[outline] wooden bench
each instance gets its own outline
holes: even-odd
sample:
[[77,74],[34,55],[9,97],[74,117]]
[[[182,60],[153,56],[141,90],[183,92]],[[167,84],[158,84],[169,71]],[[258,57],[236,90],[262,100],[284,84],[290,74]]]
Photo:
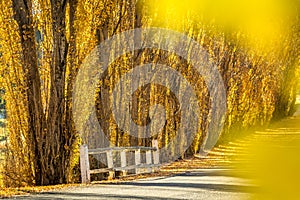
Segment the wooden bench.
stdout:
[[[80,163],[82,183],[90,183],[91,181],[90,175],[100,173],[109,173],[109,177],[111,178],[115,177],[115,172],[118,171],[124,172],[122,173],[126,175],[128,170],[134,170],[136,174],[147,173],[151,173],[158,169],[160,165],[158,144],[158,140],[152,140],[152,147],[144,147],[140,146],[132,147],[113,147],[93,149],[88,149],[88,145],[82,145],[80,148]],[[107,168],[94,169],[90,170],[89,155],[96,155],[99,154],[105,154],[107,159]],[[127,159],[126,152],[134,152],[135,161],[135,165],[127,165]],[[115,151],[120,153],[120,159],[121,163],[120,166],[115,166],[113,157]],[[145,153],[146,161],[145,163],[141,163],[141,156],[142,152]]]

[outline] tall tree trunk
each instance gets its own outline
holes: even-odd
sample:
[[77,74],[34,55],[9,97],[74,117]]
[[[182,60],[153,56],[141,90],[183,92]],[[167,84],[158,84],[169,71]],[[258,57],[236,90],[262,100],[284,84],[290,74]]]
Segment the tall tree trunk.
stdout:
[[44,125],[45,117],[43,112],[41,92],[41,86],[36,49],[35,38],[35,31],[33,26],[31,10],[32,9],[31,0],[13,0],[13,10],[15,14],[14,17],[17,22],[19,27],[19,31],[21,38],[23,69],[26,75],[27,89],[26,89],[28,105],[28,123],[29,125],[28,130],[28,134],[32,141],[31,146],[32,155],[34,166],[35,178],[36,184],[40,185],[42,179],[43,173],[46,169],[43,166],[41,160],[42,156],[41,151],[44,145]]
[[44,166],[48,168],[45,176],[42,181],[42,184],[53,184],[66,182],[64,177],[65,171],[64,162],[68,162],[64,159],[64,155],[65,147],[64,149],[65,139],[64,135],[65,127],[65,120],[64,116],[66,111],[65,104],[65,85],[66,63],[68,48],[66,37],[66,28],[65,24],[67,0],[52,0],[51,3],[52,17],[53,45],[52,62],[50,72],[50,96],[48,116],[46,146],[44,149]]
[[76,75],[77,75],[78,67],[81,64],[76,61],[76,35],[74,26],[77,7],[78,4],[78,0],[73,0],[69,2],[70,9],[69,18],[69,25],[70,39],[68,51],[68,55],[69,59],[68,66],[69,75],[67,81],[66,103],[65,106],[66,111],[65,118],[65,129],[64,134],[65,142],[64,146],[65,150],[64,158],[65,162],[63,162],[65,170],[64,171],[64,175],[67,182],[70,181],[72,165],[74,163],[66,161],[72,159],[73,155],[73,145],[77,140],[77,136],[73,119],[72,106],[72,97],[73,93],[72,93]]
[[[35,185],[43,185],[63,183],[68,182],[68,176],[70,172],[70,160],[73,151],[72,147],[76,137],[75,137],[72,119],[72,111],[70,107],[72,98],[72,85],[74,76],[72,67],[69,69],[71,73],[66,81],[66,72],[68,49],[68,45],[66,37],[66,9],[68,0],[51,0],[52,34],[53,43],[51,64],[50,69],[50,96],[47,113],[43,109],[43,105],[41,93],[41,85],[38,62],[35,33],[34,24],[32,13],[32,4],[31,0],[13,0],[13,8],[15,15],[14,17],[18,24],[21,37],[21,42],[23,58],[23,69],[26,73],[28,106],[29,128],[29,134],[32,141],[31,148],[33,153],[33,157],[35,176]],[[77,2],[72,0],[70,12],[71,34],[75,34],[73,27]],[[75,48],[75,39],[71,45]],[[70,54],[73,59],[75,56]]]

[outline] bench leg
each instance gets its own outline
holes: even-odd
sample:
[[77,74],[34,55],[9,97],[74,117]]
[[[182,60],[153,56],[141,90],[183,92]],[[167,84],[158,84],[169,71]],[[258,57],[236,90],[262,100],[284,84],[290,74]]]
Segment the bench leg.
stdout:
[[111,180],[115,178],[115,172],[113,171],[109,171],[108,181],[109,180]]

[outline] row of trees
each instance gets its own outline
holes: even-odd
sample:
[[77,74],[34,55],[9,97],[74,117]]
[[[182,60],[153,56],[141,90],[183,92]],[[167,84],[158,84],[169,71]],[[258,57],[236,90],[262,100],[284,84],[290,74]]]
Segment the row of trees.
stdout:
[[[72,95],[75,79],[82,62],[92,49],[105,40],[121,32],[136,28],[154,26],[160,15],[155,15],[145,0],[101,0],[97,1],[85,0],[0,0],[0,7],[0,50],[2,54],[0,60],[0,85],[5,91],[6,107],[8,115],[9,139],[7,146],[6,162],[2,170],[5,186],[44,185],[71,182],[76,176],[74,168],[78,163],[78,148],[82,140],[76,131],[72,113]],[[209,53],[217,65],[224,81],[227,92],[227,112],[223,138],[238,134],[232,130],[267,124],[272,118],[276,119],[292,114],[299,77],[299,23],[299,14],[292,19],[288,31],[280,37],[280,45],[275,45],[271,51],[261,51],[246,45],[247,37],[238,31],[228,31],[217,26],[214,22],[204,23],[192,20],[198,17],[196,13],[187,13],[179,23],[174,25],[174,21],[166,22],[163,27],[183,32],[198,41]],[[124,146],[135,145],[150,145],[149,139],[131,137],[118,127],[109,108],[105,107],[110,100],[107,94],[101,93],[101,88],[106,88],[111,93],[114,86],[126,72],[138,65],[148,63],[159,63],[168,65],[180,72],[190,82],[195,86],[201,113],[200,126],[193,143],[186,153],[191,154],[198,152],[203,142],[210,119],[210,97],[203,78],[195,72],[189,62],[176,55],[157,49],[145,49],[124,55],[113,62],[99,82],[99,91],[95,98],[99,121],[112,145]],[[161,147],[169,143],[178,129],[181,116],[178,101],[173,93],[165,87],[149,84],[134,93],[133,119],[137,124],[144,125],[149,123],[149,107],[154,104],[163,105],[167,111],[166,116],[167,121],[161,133],[156,136]],[[166,21],[173,17],[166,15]]]

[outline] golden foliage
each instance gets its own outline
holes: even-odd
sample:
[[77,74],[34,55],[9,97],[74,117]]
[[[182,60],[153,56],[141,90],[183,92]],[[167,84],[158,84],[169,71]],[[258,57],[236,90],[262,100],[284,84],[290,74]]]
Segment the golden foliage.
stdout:
[[[75,128],[70,115],[72,111],[72,86],[78,70],[85,57],[100,43],[118,33],[135,28],[157,26],[182,32],[199,42],[207,51],[216,64],[223,77],[227,93],[227,108],[226,125],[223,131],[223,137],[234,137],[239,133],[233,130],[240,130],[255,126],[268,124],[274,115],[279,116],[286,116],[291,114],[297,86],[299,82],[299,37],[299,14],[287,4],[281,1],[270,8],[270,12],[266,12],[266,6],[270,3],[262,4],[258,1],[251,1],[249,10],[243,4],[235,1],[213,3],[206,1],[200,5],[198,1],[191,0],[186,3],[179,1],[142,1],[141,6],[134,1],[114,0],[93,1],[89,0],[79,0],[67,3],[65,21],[65,32],[68,48],[63,85],[65,106],[69,112],[63,118],[68,120],[63,122],[72,124],[63,131],[75,133]],[[32,149],[31,142],[34,138],[30,138],[29,131],[28,100],[26,76],[27,72],[22,61],[22,50],[20,32],[17,22],[13,19],[12,2],[0,0],[0,83],[6,92],[5,96],[7,104],[9,135],[9,149],[6,175],[11,178],[6,184],[13,183],[17,185],[35,184],[35,153]],[[101,93],[101,87],[108,87],[111,93],[113,88],[123,75],[135,66],[147,63],[160,63],[170,66],[182,74],[185,79],[195,86],[198,99],[198,103],[202,110],[200,127],[192,146],[186,153],[190,154],[198,152],[202,144],[210,120],[210,97],[204,81],[188,62],[177,56],[170,53],[155,49],[145,49],[140,52],[131,52],[114,61],[99,84],[98,98]],[[54,50],[55,40],[53,34],[56,30],[53,26],[54,21],[50,0],[32,0],[32,25],[36,33],[36,53],[38,57],[38,72],[41,82],[41,92],[43,112],[46,122],[51,116],[49,110],[54,109],[50,106],[51,88],[55,84],[53,80]],[[155,85],[146,85],[134,93],[135,101],[133,120],[138,124],[146,124],[150,106],[154,104],[163,105],[166,109],[167,121],[163,131],[157,135],[161,147],[170,142],[174,136],[179,125],[180,118],[178,101],[172,92],[166,88]],[[102,107],[97,97],[98,118],[112,144],[124,146],[133,145],[149,145],[150,141],[142,139],[134,139],[119,129],[110,111]],[[78,141],[73,134],[66,134],[64,139],[73,141],[64,145],[64,151],[70,150],[71,163],[67,173],[69,178],[73,176],[72,170],[78,162]],[[257,14],[251,19],[249,11],[259,7]],[[281,19],[280,23],[268,23],[268,18]],[[206,13],[207,8],[212,8],[210,13]],[[33,40],[25,34],[26,40]],[[14,166],[10,172],[8,166]],[[106,101],[111,101],[109,96]]]

